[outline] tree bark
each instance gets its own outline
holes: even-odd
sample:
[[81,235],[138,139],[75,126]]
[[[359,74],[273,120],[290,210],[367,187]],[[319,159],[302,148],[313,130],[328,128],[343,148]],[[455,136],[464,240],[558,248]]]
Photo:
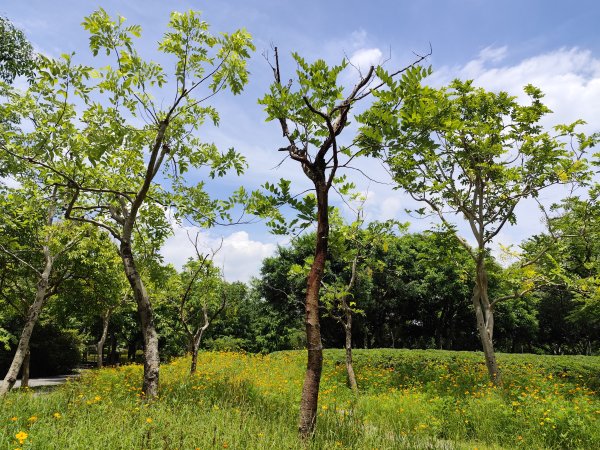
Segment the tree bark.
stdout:
[[132,289],[137,305],[138,313],[140,318],[143,338],[144,340],[144,370],[142,390],[147,399],[155,398],[158,394],[160,361],[159,355],[158,336],[154,322],[154,317],[152,308],[147,291],[140,274],[137,269],[130,242],[125,239],[121,241],[120,249],[120,253],[124,266],[126,275]]
[[484,353],[486,364],[491,381],[497,386],[502,385],[501,373],[496,360],[493,343],[494,318],[493,313],[493,307],[490,303],[488,295],[488,281],[484,258],[482,249],[477,260],[477,267],[476,284],[473,293],[472,299],[476,315],[477,326]]
[[45,263],[43,272],[41,274],[37,284],[37,288],[35,300],[29,309],[25,325],[23,329],[10,367],[0,387],[0,396],[7,394],[14,385],[24,361],[29,351],[29,345],[31,336],[47,297],[49,286],[49,280],[53,265],[54,259],[50,252],[48,245],[44,246],[44,255]]
[[210,322],[206,322],[193,337],[192,342],[192,359],[190,369],[190,375],[194,374],[197,370],[197,364],[198,354],[204,332],[208,329]]
[[307,280],[307,286],[305,306],[305,322],[308,354],[307,359],[307,368],[302,393],[299,418],[299,433],[301,438],[305,440],[313,435],[316,424],[319,388],[323,361],[323,350],[320,331],[319,310],[319,293],[327,256],[329,229],[328,204],[328,192],[324,180],[315,181],[317,200],[317,226],[315,256]]
[[354,392],[358,392],[358,387],[355,374],[353,367],[352,348],[352,318],[351,313],[347,312],[346,314],[345,335],[345,343],[346,365],[348,381],[348,385]]
[[110,315],[110,310],[107,310],[102,318],[103,323],[102,334],[97,344],[97,368],[100,369],[103,367],[103,359],[104,345],[107,337]]

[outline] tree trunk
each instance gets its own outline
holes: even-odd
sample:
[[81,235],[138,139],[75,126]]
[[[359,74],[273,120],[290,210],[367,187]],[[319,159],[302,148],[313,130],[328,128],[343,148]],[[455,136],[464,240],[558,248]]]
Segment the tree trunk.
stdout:
[[102,334],[100,339],[97,344],[97,368],[100,369],[103,367],[103,357],[104,345],[107,337],[110,315],[110,310],[105,312],[102,318],[103,323]]
[[355,374],[353,367],[352,348],[352,317],[351,312],[346,311],[346,323],[344,327],[345,331],[345,344],[346,364],[348,383],[349,387],[355,392],[358,392],[358,387]]
[[17,347],[16,351],[9,369],[0,387],[0,396],[7,394],[14,385],[24,361],[29,351],[29,344],[32,333],[47,298],[47,294],[49,287],[49,280],[54,260],[49,249],[46,245],[44,248],[45,266],[43,271],[37,284],[37,290],[35,300],[29,309],[25,325],[22,331]]
[[473,293],[472,299],[476,315],[477,322],[477,326],[485,357],[486,364],[491,381],[498,387],[502,384],[501,374],[497,363],[493,345],[493,331],[494,327],[493,306],[490,304],[488,294],[488,281],[483,254],[483,251],[480,251],[481,256],[477,259],[477,269],[476,284]]
[[322,182],[315,182],[317,201],[317,226],[315,256],[307,280],[307,287],[305,305],[305,322],[308,354],[307,359],[307,368],[303,386],[299,418],[299,436],[304,440],[312,436],[316,423],[319,389],[323,360],[323,350],[320,331],[319,310],[319,293],[327,255],[329,231],[328,202],[326,183]]
[[192,354],[191,364],[190,369],[190,375],[193,375],[197,370],[197,363],[199,348],[199,344],[197,347],[195,343],[194,343],[191,354]]
[[131,245],[127,240],[122,240],[120,247],[120,253],[124,266],[126,275],[132,289],[137,304],[141,325],[144,342],[144,367],[143,384],[142,389],[147,399],[155,398],[158,394],[160,361],[158,343],[158,334],[155,327],[152,307],[145,286],[137,269],[133,255]]
[[21,388],[28,388],[29,386],[30,372],[30,368],[31,352],[29,347],[27,351],[25,358],[23,362],[21,374]]

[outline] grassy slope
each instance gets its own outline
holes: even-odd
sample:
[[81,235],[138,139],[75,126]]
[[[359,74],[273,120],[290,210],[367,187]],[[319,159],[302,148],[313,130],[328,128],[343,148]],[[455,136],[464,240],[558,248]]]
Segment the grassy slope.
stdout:
[[[599,388],[600,357],[560,357],[525,355],[499,355],[505,381],[504,389],[493,388],[487,381],[482,355],[464,352],[389,350],[356,350],[356,367],[361,394],[355,398],[346,387],[342,350],[327,350],[325,356],[325,367],[321,389],[318,431],[312,448],[379,448],[600,448],[600,396],[594,391]],[[301,448],[296,439],[296,419],[304,365],[304,352],[281,352],[266,356],[208,352],[199,354],[199,373],[191,379],[187,374],[189,360],[184,358],[163,366],[161,374],[161,398],[152,404],[144,403],[140,395],[141,366],[128,366],[93,372],[48,394],[13,393],[0,402],[0,448],[120,449],[151,448],[159,449],[232,448],[238,449]],[[19,432],[27,434],[20,445],[16,436]]]

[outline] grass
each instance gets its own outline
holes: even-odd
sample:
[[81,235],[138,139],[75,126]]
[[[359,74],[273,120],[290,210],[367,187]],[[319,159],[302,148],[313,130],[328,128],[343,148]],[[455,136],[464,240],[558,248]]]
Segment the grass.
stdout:
[[[321,386],[318,432],[310,446],[316,449],[353,448],[357,449],[428,448],[435,449],[600,448],[600,397],[597,392],[600,381],[600,357],[559,357],[528,355],[499,355],[505,383],[504,388],[495,388],[488,383],[482,354],[462,352],[399,350],[357,350],[354,357],[361,395],[354,396],[346,386],[342,350],[327,350]],[[177,359],[161,368],[161,396],[154,402],[144,402],[140,390],[142,369],[138,364],[89,372],[80,379],[47,393],[15,392],[0,401],[0,448],[71,449],[103,448],[108,449],[300,449],[296,434],[298,407],[305,362],[303,352],[280,352],[265,356],[235,353],[204,352],[199,355],[199,372],[193,377],[188,376],[189,358]]]

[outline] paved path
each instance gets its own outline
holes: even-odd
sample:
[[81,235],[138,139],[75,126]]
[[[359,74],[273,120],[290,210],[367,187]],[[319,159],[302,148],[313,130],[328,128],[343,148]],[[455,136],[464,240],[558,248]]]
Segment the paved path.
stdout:
[[[31,388],[45,386],[54,386],[59,385],[65,383],[69,379],[73,379],[78,377],[78,374],[73,374],[71,375],[62,375],[50,377],[42,378],[30,378],[29,385]],[[21,386],[21,380],[17,380],[13,388],[17,388]]]

